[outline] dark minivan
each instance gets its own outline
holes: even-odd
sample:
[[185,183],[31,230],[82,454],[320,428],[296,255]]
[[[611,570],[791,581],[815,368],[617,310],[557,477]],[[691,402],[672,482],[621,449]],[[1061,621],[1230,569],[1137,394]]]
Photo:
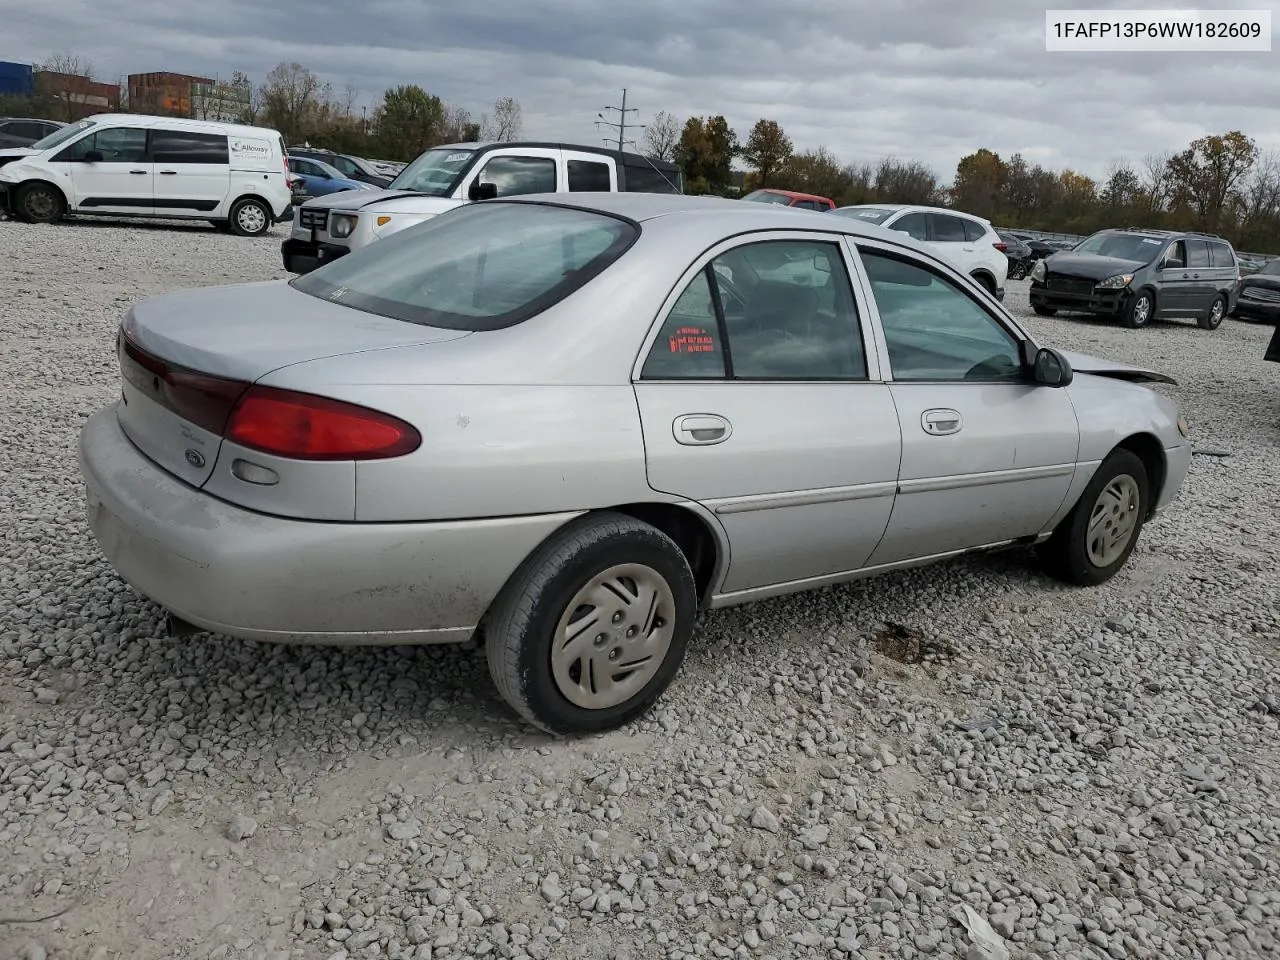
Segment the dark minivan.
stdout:
[[1030,300],[1036,315],[1052,316],[1061,311],[1081,312],[1118,319],[1129,328],[1144,327],[1153,319],[1193,317],[1202,329],[1217,329],[1235,305],[1235,291],[1240,275],[1234,250],[1225,239],[1209,234],[1131,228],[1102,230],[1069,250],[1056,253],[1037,263],[1031,274]]

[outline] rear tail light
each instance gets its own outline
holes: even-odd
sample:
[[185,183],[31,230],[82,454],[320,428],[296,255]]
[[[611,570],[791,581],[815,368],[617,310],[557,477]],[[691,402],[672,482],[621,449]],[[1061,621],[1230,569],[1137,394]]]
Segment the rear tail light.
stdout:
[[393,416],[358,405],[305,393],[252,385],[242,381],[211,376],[171,364],[139,348],[127,335],[118,337],[122,377],[169,411],[210,432],[246,447],[284,458],[327,461],[382,459],[410,454],[421,445],[421,435],[413,426]]
[[280,457],[308,460],[363,460],[396,457],[410,453],[420,446],[421,436],[413,426],[395,417],[357,405],[299,392],[254,386],[243,395],[233,411],[225,432],[226,439],[246,447]]
[[1002,252],[1007,252],[1007,244],[1003,242],[996,242],[992,244],[996,250]]

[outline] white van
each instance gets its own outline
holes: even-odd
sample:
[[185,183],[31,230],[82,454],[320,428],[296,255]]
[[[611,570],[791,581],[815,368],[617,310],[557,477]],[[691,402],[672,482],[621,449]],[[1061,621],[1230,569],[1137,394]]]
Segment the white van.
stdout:
[[66,214],[79,214],[207,220],[219,228],[249,237],[264,234],[273,223],[292,219],[292,197],[283,138],[275,130],[223,123],[141,115],[103,114],[67,126],[28,147],[0,151],[0,191],[11,214],[29,223],[54,223]]

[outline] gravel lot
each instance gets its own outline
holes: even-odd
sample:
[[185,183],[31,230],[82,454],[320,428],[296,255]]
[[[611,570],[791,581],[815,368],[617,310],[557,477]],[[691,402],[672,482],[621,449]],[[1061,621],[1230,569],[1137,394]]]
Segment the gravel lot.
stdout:
[[[1126,571],[1098,590],[1067,589],[1046,579],[1022,553],[965,561],[706,616],[683,674],[654,715],[634,728],[577,742],[551,742],[517,723],[494,695],[482,656],[461,649],[278,649],[202,635],[181,642],[163,636],[160,613],[112,574],[86,531],[74,449],[82,419],[117,395],[112,336],[126,304],[169,288],[278,277],[278,233],[252,241],[189,227],[80,224],[41,228],[0,221],[4,417],[0,427],[0,959],[536,957],[834,957],[1275,957],[1280,949],[1280,480],[1280,369],[1260,360],[1271,329],[1229,321],[1216,333],[1174,323],[1136,332],[1080,320],[1030,320],[1051,343],[1171,372],[1198,445],[1232,451],[1230,458],[1197,457],[1179,503],[1145,533]],[[1026,313],[1025,285],[1013,283],[1009,305]],[[1001,940],[981,947],[982,919]],[[976,941],[962,923],[980,917]]]

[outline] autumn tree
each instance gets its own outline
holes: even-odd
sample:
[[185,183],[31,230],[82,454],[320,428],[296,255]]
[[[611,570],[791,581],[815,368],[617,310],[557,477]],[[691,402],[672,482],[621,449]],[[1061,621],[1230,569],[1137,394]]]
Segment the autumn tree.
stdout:
[[49,105],[49,118],[69,122],[83,116],[85,103],[89,92],[93,67],[89,60],[69,51],[63,51],[54,54],[36,67],[35,83],[38,96]]
[[510,141],[519,140],[523,134],[522,108],[520,102],[507,95],[494,102],[492,114],[487,118],[487,126],[485,132],[486,139],[498,141]]
[[446,106],[439,97],[428,93],[419,86],[410,84],[386,90],[375,116],[378,144],[385,159],[409,161],[430,147],[445,141],[448,118]]
[[1168,159],[1168,172],[1174,187],[1195,211],[1198,226],[1202,229],[1215,231],[1219,229],[1225,209],[1234,197],[1237,188],[1257,159],[1258,153],[1256,143],[1240,131],[1232,131],[1222,135],[1211,135],[1197,139],[1185,150]]
[[891,156],[880,159],[875,169],[873,184],[876,202],[927,205],[937,202],[939,186],[936,174],[925,164],[919,161],[903,161]]
[[323,110],[332,98],[330,88],[308,69],[295,62],[281,62],[269,72],[262,87],[262,119],[265,124],[279,131],[288,143],[296,143],[304,139],[315,130]]
[[645,130],[643,149],[643,154],[653,160],[672,161],[677,159],[681,133],[681,128],[675,116],[665,111],[659,111],[648,123]]
[[779,182],[785,184],[787,188],[835,199],[841,196],[849,185],[849,180],[839,160],[833,152],[824,147],[817,147],[791,156],[779,174]]
[[687,193],[694,194],[712,193],[722,195],[727,193],[732,182],[732,160],[738,149],[736,136],[723,115],[705,118],[691,117],[685,122],[677,149],[677,161],[684,175]]
[[754,184],[757,189],[769,186],[771,178],[775,177],[785,166],[791,158],[793,151],[792,141],[787,137],[779,124],[775,120],[761,119],[754,125],[745,145],[742,150],[742,158],[755,170],[756,178]]
[[999,206],[1006,173],[1004,164],[999,155],[985,148],[981,148],[959,160],[951,194],[953,206],[983,218],[994,218]]
[[445,128],[445,138],[452,142],[473,142],[482,139],[482,122],[475,119],[469,110],[459,107],[450,107],[446,109]]

